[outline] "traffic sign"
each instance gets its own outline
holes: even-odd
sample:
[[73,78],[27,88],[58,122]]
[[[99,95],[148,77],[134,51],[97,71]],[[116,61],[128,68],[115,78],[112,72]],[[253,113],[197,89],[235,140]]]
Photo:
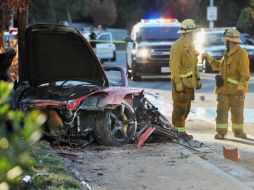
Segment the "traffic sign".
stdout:
[[217,7],[215,6],[211,6],[207,7],[207,20],[210,21],[216,21],[217,19]]

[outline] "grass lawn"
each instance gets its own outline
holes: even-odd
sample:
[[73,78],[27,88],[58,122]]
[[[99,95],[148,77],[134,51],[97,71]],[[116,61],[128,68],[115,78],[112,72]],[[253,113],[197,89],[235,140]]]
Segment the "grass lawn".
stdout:
[[32,169],[31,173],[27,173],[32,176],[32,179],[33,183],[29,188],[29,190],[43,190],[47,189],[54,190],[70,190],[81,189],[80,184],[69,172],[68,170],[63,163],[63,161],[61,157],[57,155],[47,142],[43,141],[39,141],[32,149],[32,153],[31,155],[35,160],[35,164],[32,168]]

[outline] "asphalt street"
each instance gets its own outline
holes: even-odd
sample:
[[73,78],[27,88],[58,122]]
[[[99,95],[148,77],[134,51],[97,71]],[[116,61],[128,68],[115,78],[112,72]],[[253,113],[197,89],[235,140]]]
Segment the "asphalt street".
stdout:
[[[148,89],[167,90],[171,90],[171,83],[169,80],[169,76],[153,76],[151,77],[143,77],[143,81],[136,82],[129,80],[129,86],[131,87]],[[202,82],[202,89],[197,92],[201,93],[214,93],[215,82],[214,78],[216,74],[214,73],[203,73],[201,74]],[[105,65],[126,67],[126,52],[124,51],[119,51],[121,52],[117,52],[117,58],[116,62],[106,62]],[[251,73],[251,78],[249,86],[249,92],[254,92],[254,73]]]
[[[142,81],[135,82],[137,81],[128,80],[129,84],[129,87],[138,88],[144,89],[150,96],[154,104],[161,109],[163,113],[169,117],[171,116],[172,106],[171,87],[172,89],[171,83],[168,76],[152,76],[150,77],[143,77]],[[216,74],[214,73],[201,73],[202,89],[196,91],[195,95],[196,97],[192,104],[192,109],[189,118],[194,119],[200,119],[213,120],[216,116],[216,96],[214,92],[215,82],[214,78]],[[251,78],[249,82],[249,91],[246,96],[245,107],[245,121],[249,123],[254,123],[253,114],[254,116],[254,73],[251,73]],[[126,51],[117,52],[117,62],[106,62],[104,66],[117,66],[126,67]]]

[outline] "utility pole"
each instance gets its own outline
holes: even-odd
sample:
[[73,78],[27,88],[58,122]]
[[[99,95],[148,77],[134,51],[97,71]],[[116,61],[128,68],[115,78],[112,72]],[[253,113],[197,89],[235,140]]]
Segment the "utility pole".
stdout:
[[[209,28],[214,28],[214,22],[215,21],[211,20],[209,22]],[[214,0],[210,0],[210,7],[213,7],[214,5]]]
[[214,6],[214,0],[210,0],[210,5],[211,6],[207,7],[207,19],[209,22],[209,28],[214,28],[214,21],[218,20],[217,19],[217,14],[218,10],[217,12],[217,7]]

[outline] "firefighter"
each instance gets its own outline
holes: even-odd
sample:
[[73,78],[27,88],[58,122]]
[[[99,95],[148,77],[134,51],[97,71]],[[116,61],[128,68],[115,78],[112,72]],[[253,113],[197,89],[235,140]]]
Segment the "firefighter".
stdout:
[[194,100],[194,89],[201,89],[201,82],[199,74],[197,67],[197,54],[195,50],[193,42],[194,38],[195,30],[196,32],[197,27],[192,19],[187,19],[182,21],[180,30],[177,32],[183,35],[173,44],[170,53],[170,66],[172,82],[172,91],[173,105],[172,122],[174,126],[175,126],[180,137],[184,139],[189,140],[193,139],[193,136],[186,133],[185,130],[185,122],[188,115],[190,111],[191,105],[191,101]]
[[216,126],[216,132],[215,139],[223,139],[227,133],[228,129],[228,115],[229,109],[231,112],[232,129],[235,137],[247,139],[247,135],[244,132],[243,126],[244,124],[244,119],[243,115],[245,95],[248,89],[248,81],[250,77],[249,62],[248,54],[244,49],[239,46],[240,40],[240,33],[235,29],[229,29],[225,31],[224,36],[225,44],[227,48],[221,61],[219,61],[205,53],[202,56],[202,58],[209,62],[212,66],[214,70],[218,70],[221,74],[216,76],[217,109]]

